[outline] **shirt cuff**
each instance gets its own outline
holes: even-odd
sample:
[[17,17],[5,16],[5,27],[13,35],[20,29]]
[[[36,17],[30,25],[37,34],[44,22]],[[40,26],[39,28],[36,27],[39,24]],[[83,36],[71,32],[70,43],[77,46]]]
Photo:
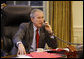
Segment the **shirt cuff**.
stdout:
[[50,38],[54,39],[54,38],[53,34],[51,37],[50,35]]
[[20,40],[18,43],[17,41],[17,48],[19,44],[23,44],[22,43]]

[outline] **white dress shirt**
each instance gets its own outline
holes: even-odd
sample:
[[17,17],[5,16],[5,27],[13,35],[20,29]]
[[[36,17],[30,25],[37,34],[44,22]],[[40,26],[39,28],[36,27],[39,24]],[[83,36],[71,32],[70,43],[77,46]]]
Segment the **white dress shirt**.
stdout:
[[[36,33],[37,27],[35,27],[34,23],[33,26],[34,32],[32,44],[30,49],[29,52],[36,51],[37,50],[36,47]],[[39,36],[40,34],[40,30],[38,28],[39,32]]]

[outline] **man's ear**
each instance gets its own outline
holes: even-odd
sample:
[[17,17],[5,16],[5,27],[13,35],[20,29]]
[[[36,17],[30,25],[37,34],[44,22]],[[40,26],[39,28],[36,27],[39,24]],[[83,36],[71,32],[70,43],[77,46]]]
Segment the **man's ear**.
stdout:
[[33,22],[33,18],[31,18],[32,23]]

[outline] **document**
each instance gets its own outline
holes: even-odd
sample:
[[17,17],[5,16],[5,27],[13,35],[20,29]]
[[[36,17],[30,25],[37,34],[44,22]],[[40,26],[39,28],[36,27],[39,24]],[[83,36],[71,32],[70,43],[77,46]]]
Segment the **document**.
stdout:
[[33,58],[27,55],[17,55],[16,59],[17,58]]

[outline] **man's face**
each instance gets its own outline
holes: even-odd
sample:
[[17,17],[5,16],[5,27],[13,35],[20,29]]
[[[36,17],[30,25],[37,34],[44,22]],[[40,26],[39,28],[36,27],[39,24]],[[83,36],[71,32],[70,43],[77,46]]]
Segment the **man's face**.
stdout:
[[34,25],[38,28],[42,27],[42,25],[44,22],[44,17],[43,12],[35,12],[34,14],[34,18],[31,18],[32,21]]

